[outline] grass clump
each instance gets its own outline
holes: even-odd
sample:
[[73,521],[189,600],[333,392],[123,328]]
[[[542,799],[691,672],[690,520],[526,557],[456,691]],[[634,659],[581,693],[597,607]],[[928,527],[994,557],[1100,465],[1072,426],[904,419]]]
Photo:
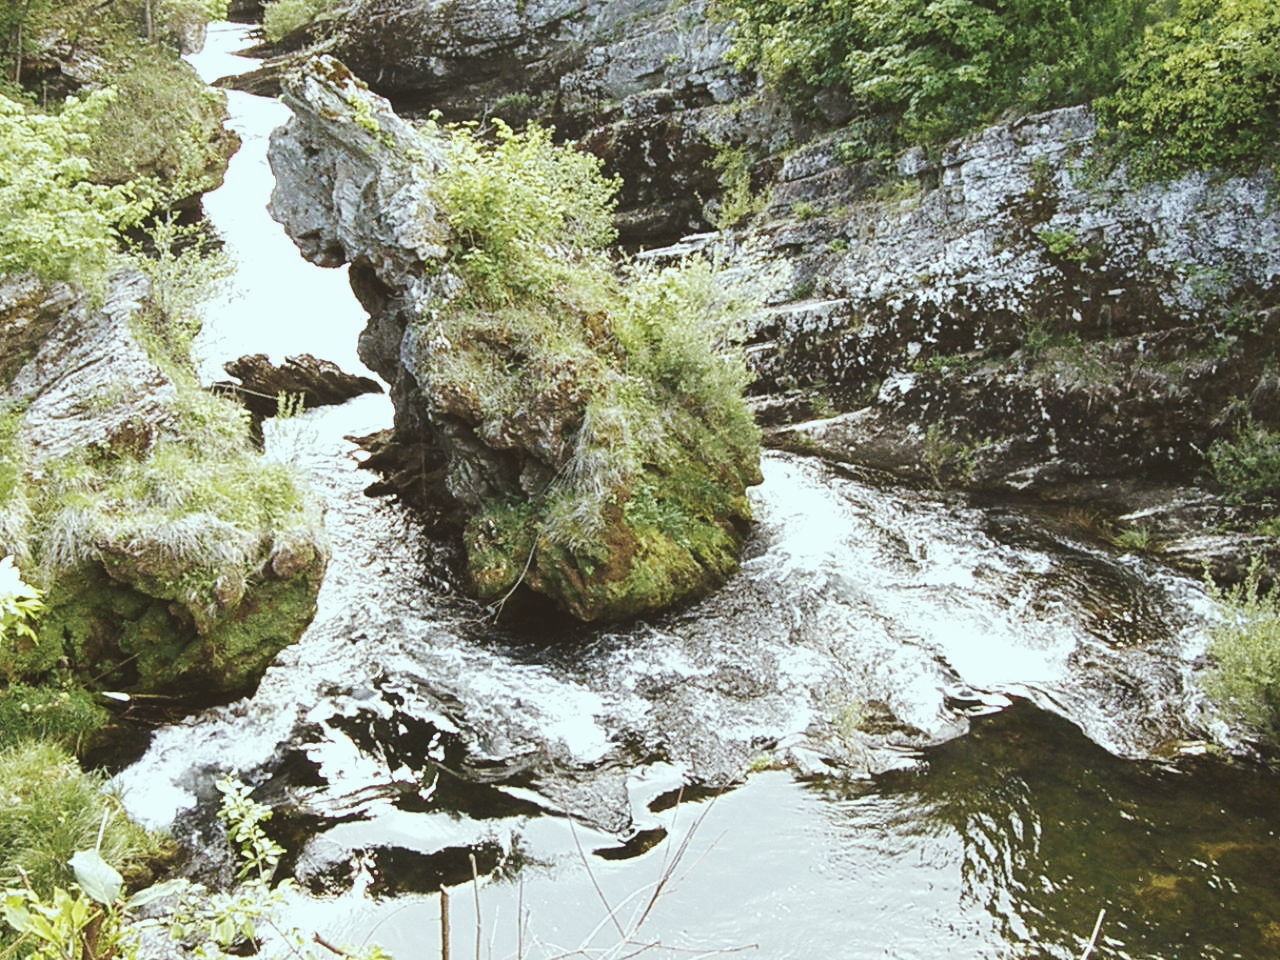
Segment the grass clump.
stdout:
[[1205,681],[1206,690],[1227,715],[1271,743],[1280,742],[1280,594],[1273,585],[1268,589],[1262,589],[1264,566],[1256,557],[1243,581],[1231,589],[1223,590],[1210,583],[1210,591],[1218,603],[1223,619],[1211,629],[1209,650],[1216,665]]
[[111,715],[98,703],[96,696],[67,679],[41,686],[33,686],[21,683],[12,683],[0,693],[0,748],[6,748],[20,742],[36,740],[80,754],[89,746],[95,734],[107,724]]
[[492,449],[509,452],[520,486],[467,492],[474,510],[465,531],[473,579],[482,597],[495,598],[522,582],[549,594],[583,619],[625,615],[671,602],[733,569],[739,536],[734,527],[749,515],[742,489],[758,477],[759,435],[741,397],[748,376],[736,341],[768,278],[732,276],[716,261],[700,257],[665,266],[635,263],[617,271],[603,252],[614,237],[612,211],[617,182],[601,177],[598,159],[552,142],[550,131],[533,125],[518,133],[497,121],[491,143],[467,125],[449,130],[448,164],[438,178],[437,197],[454,230],[451,266],[466,283],[462,297],[423,318],[433,343],[416,375],[430,386],[439,415],[467,424]]
[[37,892],[47,896],[55,886],[68,887],[74,877],[68,861],[76,851],[94,849],[101,831],[101,854],[128,879],[140,880],[149,874],[149,865],[167,853],[161,840],[130,821],[119,798],[105,789],[105,777],[83,772],[75,760],[60,747],[41,742],[22,742],[0,750],[0,836],[0,877],[7,886],[24,886],[20,869]]

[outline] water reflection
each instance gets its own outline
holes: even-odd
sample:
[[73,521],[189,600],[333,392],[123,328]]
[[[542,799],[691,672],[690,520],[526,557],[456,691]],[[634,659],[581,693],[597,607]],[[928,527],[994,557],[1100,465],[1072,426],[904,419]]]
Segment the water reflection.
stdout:
[[[921,823],[921,835],[958,837],[963,849],[959,871],[962,899],[982,906],[996,922],[1001,939],[1022,949],[1018,956],[1078,957],[1100,908],[1108,913],[1096,957],[1173,960],[1179,958],[1275,956],[1280,947],[1280,839],[1276,836],[1277,777],[1204,759],[1181,771],[1118,760],[1087,740],[1067,722],[1024,704],[976,723],[970,735],[932,750],[923,770],[885,774],[877,780],[875,791],[896,813],[878,829],[897,830],[897,823]],[[864,788],[827,785],[814,787],[862,828],[866,827]],[[922,840],[921,856],[928,856],[930,843]]]

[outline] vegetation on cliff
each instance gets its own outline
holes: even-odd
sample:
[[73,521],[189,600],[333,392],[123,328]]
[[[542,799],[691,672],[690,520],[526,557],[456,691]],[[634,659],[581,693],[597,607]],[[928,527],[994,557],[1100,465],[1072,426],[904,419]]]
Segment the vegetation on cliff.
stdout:
[[1280,95],[1275,80],[1280,63],[1275,40],[1280,14],[1270,0],[1188,0],[1182,3],[1153,3],[1148,0],[1017,0],[999,4],[969,0],[718,0],[720,11],[735,22],[732,62],[757,71],[786,95],[804,103],[824,89],[837,89],[850,96],[855,115],[848,130],[850,155],[872,156],[910,144],[938,143],[990,123],[1010,112],[1024,113],[1098,100],[1101,117],[1145,176],[1169,176],[1187,169],[1246,166],[1266,161],[1280,123]]
[[471,576],[483,599],[500,599],[522,584],[544,594],[581,619],[616,618],[656,609],[708,589],[733,571],[749,512],[744,487],[758,481],[759,434],[741,396],[748,377],[736,339],[768,280],[767,271],[750,282],[701,257],[664,267],[636,263],[616,272],[604,252],[612,237],[614,182],[601,177],[597,158],[553,143],[550,131],[534,126],[518,133],[498,122],[491,143],[466,126],[448,130],[447,158],[436,191],[455,235],[449,262],[466,283],[463,295],[424,317],[433,345],[414,374],[430,391],[439,414],[467,424],[491,447],[516,454],[517,489],[452,491],[475,506],[465,533]]

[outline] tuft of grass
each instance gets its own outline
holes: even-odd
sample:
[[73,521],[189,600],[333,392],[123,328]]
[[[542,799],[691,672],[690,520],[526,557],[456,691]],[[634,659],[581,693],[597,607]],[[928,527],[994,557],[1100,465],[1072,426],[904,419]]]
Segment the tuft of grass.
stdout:
[[1119,531],[1110,537],[1112,544],[1122,551],[1136,553],[1151,553],[1160,551],[1160,544],[1153,532],[1146,526],[1140,525]]
[[23,741],[36,740],[80,753],[90,745],[94,735],[108,723],[111,714],[98,703],[93,694],[66,679],[41,686],[12,683],[0,693],[0,748],[9,748]]
[[95,849],[101,831],[100,853],[128,879],[138,880],[149,875],[149,865],[167,854],[164,842],[130,820],[118,796],[107,790],[103,775],[82,772],[74,758],[56,745],[32,741],[0,749],[0,853],[0,881],[7,886],[24,886],[21,870],[37,893],[47,897],[55,886],[68,887],[74,878],[68,860],[78,850]]

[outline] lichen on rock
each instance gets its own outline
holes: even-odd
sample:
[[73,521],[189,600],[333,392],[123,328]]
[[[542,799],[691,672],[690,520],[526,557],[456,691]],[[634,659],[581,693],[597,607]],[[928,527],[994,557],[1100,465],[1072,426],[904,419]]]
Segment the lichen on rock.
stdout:
[[423,449],[431,462],[418,478],[454,510],[467,554],[468,578],[478,597],[500,603],[521,588],[543,595],[580,620],[605,620],[637,615],[704,593],[733,572],[750,516],[744,488],[758,481],[758,433],[742,399],[747,371],[733,342],[770,275],[758,269],[730,274],[706,257],[662,267],[640,264],[614,270],[603,250],[612,241],[612,183],[601,177],[596,159],[552,142],[548,132],[533,126],[520,134],[498,123],[487,140],[469,128],[409,127],[334,60],[319,57],[285,83],[285,99],[296,117],[273,138],[271,156],[278,184],[271,209],[311,260],[330,265],[351,260],[353,286],[373,318],[361,341],[362,359],[393,384],[398,437]]

